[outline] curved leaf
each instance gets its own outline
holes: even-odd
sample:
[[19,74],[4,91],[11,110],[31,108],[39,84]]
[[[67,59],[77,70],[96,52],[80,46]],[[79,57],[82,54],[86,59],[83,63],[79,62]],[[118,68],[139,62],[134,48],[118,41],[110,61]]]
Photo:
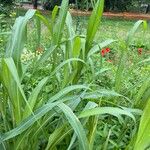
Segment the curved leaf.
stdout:
[[100,52],[102,48],[103,48],[113,43],[114,42],[118,41],[117,40],[109,39],[105,41],[97,44],[95,46],[91,48],[88,54],[88,58],[89,57],[95,53]]
[[79,140],[80,145],[81,143],[82,149],[83,150],[89,150],[88,142],[86,136],[84,129],[82,125],[76,116],[68,106],[62,103],[60,104],[58,104],[58,106],[63,112],[68,120],[68,121],[71,125],[75,132]]
[[128,116],[133,119],[134,122],[136,122],[135,119],[136,118],[132,115],[133,114],[125,110],[119,108],[113,107],[98,107],[96,108],[95,108],[81,112],[81,115],[80,113],[79,118],[90,117],[88,116],[98,115],[109,114],[117,117],[121,115],[125,115]]

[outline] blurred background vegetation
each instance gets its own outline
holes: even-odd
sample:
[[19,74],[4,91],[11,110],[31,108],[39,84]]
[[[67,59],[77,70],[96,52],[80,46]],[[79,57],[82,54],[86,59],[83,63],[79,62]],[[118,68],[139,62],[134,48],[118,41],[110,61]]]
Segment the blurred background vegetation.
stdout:
[[[149,13],[150,11],[150,4],[149,0],[105,0],[105,11],[109,11],[122,12],[126,11],[129,12],[134,12]],[[55,5],[60,5],[62,0],[0,0],[0,12],[3,13],[1,12],[7,13],[5,12],[10,11],[10,8],[7,7],[9,6],[12,10],[12,5],[14,8],[16,4],[21,4],[21,5],[25,3],[30,4],[32,4],[36,6],[37,4],[42,6],[43,8],[44,9],[51,10],[53,9]],[[69,2],[71,7],[78,9],[87,10],[92,10],[94,6],[97,1],[98,0],[70,0]]]

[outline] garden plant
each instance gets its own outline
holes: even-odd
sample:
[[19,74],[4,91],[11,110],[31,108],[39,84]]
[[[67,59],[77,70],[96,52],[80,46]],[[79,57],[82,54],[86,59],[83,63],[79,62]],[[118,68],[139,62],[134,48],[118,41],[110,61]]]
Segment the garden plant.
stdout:
[[[72,150],[70,149],[93,150],[99,149],[106,150],[116,149],[137,150],[144,150],[149,149],[150,145],[150,72],[150,60],[149,53],[143,44],[136,47],[134,44],[134,33],[138,32],[138,28],[142,27],[143,33],[140,38],[145,37],[148,27],[147,21],[141,20],[137,21],[133,27],[127,34],[125,39],[107,39],[104,41],[95,40],[100,26],[104,5],[104,0],[97,0],[89,20],[85,34],[77,34],[74,29],[73,21],[71,15],[68,10],[68,0],[62,0],[61,7],[55,6],[50,17],[45,16],[36,10],[28,10],[26,14],[17,18],[12,28],[11,32],[1,32],[0,36],[6,34],[10,36],[7,39],[7,45],[4,53],[1,49],[0,68],[0,150],[22,150],[26,149],[31,150]],[[47,45],[42,44],[44,35],[46,35]],[[29,40],[29,35],[34,37],[34,42]]]

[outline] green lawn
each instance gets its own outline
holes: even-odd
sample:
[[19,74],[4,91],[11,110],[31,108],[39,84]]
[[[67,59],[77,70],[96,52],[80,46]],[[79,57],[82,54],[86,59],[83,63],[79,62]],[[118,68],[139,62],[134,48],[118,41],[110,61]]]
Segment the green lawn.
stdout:
[[[126,38],[127,34],[133,27],[133,26],[137,20],[129,20],[113,18],[112,19],[110,18],[103,17],[102,21],[101,22],[101,26],[100,24],[99,30],[96,37],[96,41],[110,39],[120,39],[124,40]],[[150,41],[149,43],[150,35],[150,25],[149,28],[144,33],[142,26],[141,27],[136,33],[134,37],[135,42],[141,44],[144,42],[144,45],[148,46],[149,50],[150,48]],[[87,26],[87,21],[89,17],[74,17],[74,21],[76,25],[77,24],[77,31],[83,34],[84,33],[85,35],[85,31]],[[79,25],[77,22],[79,21]]]

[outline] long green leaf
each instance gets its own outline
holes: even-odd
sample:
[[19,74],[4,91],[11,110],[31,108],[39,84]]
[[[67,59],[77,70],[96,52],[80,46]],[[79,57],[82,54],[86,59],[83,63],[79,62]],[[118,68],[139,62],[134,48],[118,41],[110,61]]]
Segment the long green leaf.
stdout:
[[[135,96],[135,102],[134,102],[136,107],[137,106],[141,103],[140,99],[141,100],[144,94],[147,89],[150,89],[150,78],[148,74],[148,77],[146,77],[143,83]],[[140,106],[139,105],[139,107],[140,107]]]
[[147,28],[147,22],[143,20],[138,20],[140,21],[137,21],[132,29],[128,32],[126,40],[126,41],[128,45],[130,41],[131,43],[131,41],[133,37],[133,36],[141,24],[143,23],[143,27],[145,31]]
[[32,9],[28,10],[24,17],[19,17],[17,18],[13,27],[11,36],[9,41],[8,44],[6,51],[6,57],[10,57],[13,56],[13,58],[17,61],[19,60],[25,43],[26,39],[26,26],[28,21],[33,17],[36,12],[36,10],[30,10]]
[[[103,48],[113,43],[114,42],[118,41],[117,40],[109,39],[105,41],[97,44],[93,47],[91,49],[88,54],[88,58],[89,57],[95,53],[100,52],[102,48]],[[100,48],[101,48],[101,49],[100,50]]]
[[[96,103],[89,101],[84,108],[83,111],[93,108],[94,108],[98,106]],[[71,150],[72,147],[76,139],[76,134],[74,134],[72,138],[68,148],[67,149],[67,150]],[[86,118],[82,119],[81,122],[84,122],[81,124],[85,125],[87,123],[88,119],[89,118],[84,119]],[[90,146],[90,145],[89,144],[89,146]]]
[[54,33],[53,34],[54,38],[53,36],[53,41],[54,45],[58,45],[62,36],[62,33],[64,26],[67,14],[68,6],[68,0],[62,0],[61,8],[60,9],[57,22],[54,28]]
[[65,65],[71,62],[82,62],[84,64],[86,63],[82,60],[78,58],[71,58],[63,62],[55,68],[55,69],[51,74],[52,77],[56,72],[60,71],[61,68]]
[[108,114],[118,117],[120,115],[125,115],[131,117],[134,121],[135,123],[135,117],[132,115],[133,114],[125,110],[119,108],[111,107],[98,107],[96,108],[95,108],[81,112],[81,115],[80,113],[79,118],[87,117],[95,115],[99,115]]
[[150,114],[149,116],[150,112],[150,99],[149,99],[145,108],[143,114],[141,118],[139,129],[136,141],[134,148],[134,150],[143,150],[147,149],[150,145]]
[[104,0],[98,0],[94,9],[90,18],[88,25],[86,38],[85,53],[87,55],[92,46],[95,35],[99,27],[100,21],[102,16],[104,4]]
[[21,120],[21,111],[22,103],[26,101],[26,97],[22,88],[19,77],[16,67],[12,58],[4,58],[6,59],[2,59],[2,70],[1,79],[3,84],[6,88],[8,92],[8,94],[14,107],[14,114],[15,112],[14,116],[16,117],[16,123],[19,123]]
[[1,136],[1,142],[3,142],[16,136],[20,134],[26,130],[31,126],[39,119],[43,116],[49,111],[55,107],[57,104],[58,106],[58,102],[54,102],[56,103],[49,103],[40,108],[36,111],[35,111],[34,115],[29,116],[29,117],[24,120],[15,128],[7,132],[2,135]]
[[32,92],[28,100],[28,102],[30,106],[30,107],[29,109],[28,104],[25,108],[23,118],[25,118],[31,114],[31,109],[33,111],[34,106],[35,106],[38,96],[43,87],[46,83],[48,81],[48,77],[45,77],[45,78],[41,80],[34,90]]
[[[50,136],[48,142],[48,143],[45,150],[53,149],[67,134],[71,131],[73,130],[71,129],[69,129],[66,127],[66,125],[67,124],[60,126],[62,127],[56,128],[56,129]],[[66,128],[67,128],[67,132],[66,129]]]
[[63,89],[59,92],[49,99],[49,102],[53,102],[57,100],[58,99],[62,98],[62,96],[72,91],[79,89],[89,89],[89,87],[84,85],[71,85],[73,86],[69,86]]
[[58,106],[63,112],[68,120],[68,121],[71,125],[75,132],[79,140],[80,145],[81,143],[82,149],[83,150],[88,150],[89,148],[88,142],[86,136],[84,129],[82,125],[76,116],[68,106],[62,103],[60,104],[58,104]]

